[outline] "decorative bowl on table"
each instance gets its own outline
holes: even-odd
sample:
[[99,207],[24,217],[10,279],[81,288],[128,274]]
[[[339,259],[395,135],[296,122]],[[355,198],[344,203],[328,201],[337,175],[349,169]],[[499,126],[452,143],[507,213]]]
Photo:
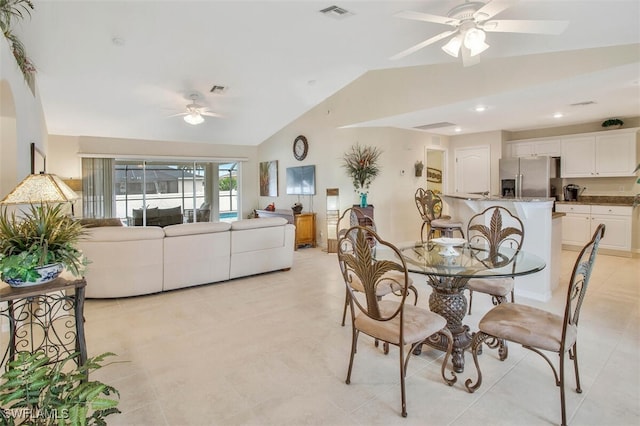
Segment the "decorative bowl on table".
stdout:
[[458,238],[441,237],[429,240],[441,247],[439,254],[443,256],[458,256],[460,253],[457,252],[454,247],[458,247],[463,246],[467,241],[463,238]]

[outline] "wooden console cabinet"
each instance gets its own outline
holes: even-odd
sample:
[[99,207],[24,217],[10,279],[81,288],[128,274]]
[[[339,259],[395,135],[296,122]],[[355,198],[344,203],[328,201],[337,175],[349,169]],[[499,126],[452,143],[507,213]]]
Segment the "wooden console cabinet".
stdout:
[[296,226],[294,247],[296,251],[298,247],[302,245],[311,245],[312,247],[316,247],[316,228],[315,223],[316,213],[302,213],[294,215],[291,210],[278,209],[274,211],[260,210],[255,210],[256,215],[261,218],[268,217],[282,217],[292,224]]
[[301,245],[311,245],[311,247],[316,247],[316,228],[315,223],[316,213],[301,213],[294,216],[294,225],[296,226],[295,239],[295,250]]

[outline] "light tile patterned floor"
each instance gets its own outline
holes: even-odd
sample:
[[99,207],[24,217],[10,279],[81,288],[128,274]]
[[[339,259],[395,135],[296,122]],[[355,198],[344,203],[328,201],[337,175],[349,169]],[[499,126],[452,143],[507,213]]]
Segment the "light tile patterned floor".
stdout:
[[[466,369],[452,388],[445,385],[438,373],[442,354],[425,348],[421,356],[412,357],[407,373],[408,418],[401,418],[397,349],[386,356],[365,336],[361,336],[350,385],[345,384],[351,334],[350,327],[339,326],[344,298],[336,256],[314,248],[295,251],[295,266],[290,270],[154,295],[118,300],[89,300],[86,305],[86,331],[90,356],[106,351],[116,352],[121,363],[110,365],[93,376],[120,389],[122,414],[109,417],[109,425],[545,425],[560,424],[559,393],[553,382],[551,371],[540,357],[512,344],[508,360],[500,363],[494,351],[485,351],[481,359],[485,383],[475,394],[468,394],[463,385],[465,379],[476,375],[469,355]],[[602,255],[598,257],[580,322],[579,350],[583,393],[566,392],[570,425],[640,425],[640,309],[640,260]],[[474,314],[464,320],[473,328],[490,303],[488,297],[478,295],[474,301]],[[567,281],[577,252],[562,252],[563,286]],[[545,307],[560,313],[565,299],[564,286]],[[419,303],[427,304],[429,289],[422,276],[413,276],[421,296]],[[573,372],[569,369],[567,384],[573,385]],[[521,298],[519,302],[541,305]]]

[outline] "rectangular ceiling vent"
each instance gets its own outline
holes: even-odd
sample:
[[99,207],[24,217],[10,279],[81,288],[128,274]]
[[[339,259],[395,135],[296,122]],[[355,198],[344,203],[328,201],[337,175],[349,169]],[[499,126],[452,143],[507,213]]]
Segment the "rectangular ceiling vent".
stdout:
[[215,94],[219,94],[223,93],[226,89],[226,87],[224,86],[217,85],[213,85],[211,89],[210,88],[210,92]]
[[347,17],[348,16],[352,15],[352,13],[345,9],[341,7],[334,5],[331,6],[323,9],[318,12],[322,13],[326,16],[330,16],[336,19],[342,19]]
[[593,101],[582,101],[584,102],[580,102],[571,104],[569,105],[573,107],[580,106],[584,106],[594,104],[596,103]]
[[419,126],[414,127],[415,129],[426,130],[454,126],[456,125],[454,123],[446,122],[437,122],[439,123],[435,123]]

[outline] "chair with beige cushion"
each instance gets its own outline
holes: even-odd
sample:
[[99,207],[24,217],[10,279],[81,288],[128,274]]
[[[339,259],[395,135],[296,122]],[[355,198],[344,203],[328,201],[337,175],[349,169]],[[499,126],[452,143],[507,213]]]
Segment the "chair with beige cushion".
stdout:
[[[442,377],[448,385],[453,385],[457,379],[454,373],[448,378],[445,370],[452,351],[453,339],[445,318],[424,308],[405,303],[409,290],[409,283],[406,265],[398,249],[391,244],[380,239],[376,233],[367,227],[357,226],[346,231],[338,241],[338,258],[342,274],[349,297],[350,310],[352,319],[352,345],[346,383],[350,384],[354,358],[356,352],[358,335],[363,333],[388,344],[397,346],[399,351],[402,416],[406,417],[405,379],[408,362],[414,350],[432,335],[445,335],[448,341],[447,350],[441,368]],[[389,281],[393,281],[393,297],[379,298],[379,287],[389,287]],[[374,257],[384,252],[378,260]],[[406,345],[410,347],[405,356]],[[372,246],[371,240],[376,241]]]
[[[467,236],[470,247],[486,248],[485,254],[488,261],[491,261],[493,267],[500,267],[502,263],[507,264],[510,259],[501,256],[500,249],[509,248],[512,252],[512,257],[521,249],[524,238],[524,227],[522,221],[517,217],[513,215],[504,207],[494,206],[486,209],[482,212],[475,215],[470,219],[467,229]],[[471,310],[474,292],[479,292],[492,296],[494,306],[505,301],[510,293],[512,302],[514,302],[514,280],[511,276],[502,278],[472,278],[467,285],[470,293],[468,314],[471,314]]]
[[[565,395],[565,359],[568,351],[569,359],[573,360],[576,382],[576,392],[581,393],[578,365],[577,342],[579,314],[584,300],[599,244],[604,234],[605,225],[599,224],[590,242],[586,244],[579,254],[573,269],[568,288],[564,314],[560,315],[534,307],[515,303],[503,303],[491,309],[480,321],[471,345],[471,350],[477,371],[477,380],[467,379],[464,384],[470,393],[476,390],[482,385],[482,376],[478,360],[478,353],[483,343],[492,348],[496,348],[496,342],[501,339],[520,344],[524,347],[542,356],[552,369],[556,385],[560,387],[562,425],[567,425]],[[559,355],[559,371],[544,352],[551,352]],[[532,388],[526,390],[532,393]],[[506,354],[500,359],[506,358]]]
[[[345,235],[348,228],[364,224],[363,225],[377,233],[377,230],[373,219],[365,214],[361,210],[356,207],[352,207],[345,210],[340,217],[336,225],[337,229],[336,234],[338,239]],[[378,297],[381,298],[393,291],[392,286],[394,278],[398,278],[399,274],[394,271],[389,271],[386,278],[391,278],[387,281],[387,285],[381,285],[378,289]],[[349,292],[347,291],[345,296],[345,300],[341,326],[345,325],[347,309],[349,305]],[[418,293],[413,284],[413,280],[409,277],[409,289],[414,293],[414,304],[417,304]],[[356,278],[353,284],[354,291],[363,291],[361,285]],[[372,246],[376,246],[374,240],[369,237],[369,241]]]
[[420,233],[422,242],[424,243],[424,229],[427,228],[427,236],[426,240],[432,239],[436,232],[447,237],[452,237],[454,232],[459,232],[464,239],[463,224],[462,222],[447,215],[442,215],[443,204],[441,198],[431,190],[426,190],[422,188],[418,188],[415,194],[415,204],[423,221]]

